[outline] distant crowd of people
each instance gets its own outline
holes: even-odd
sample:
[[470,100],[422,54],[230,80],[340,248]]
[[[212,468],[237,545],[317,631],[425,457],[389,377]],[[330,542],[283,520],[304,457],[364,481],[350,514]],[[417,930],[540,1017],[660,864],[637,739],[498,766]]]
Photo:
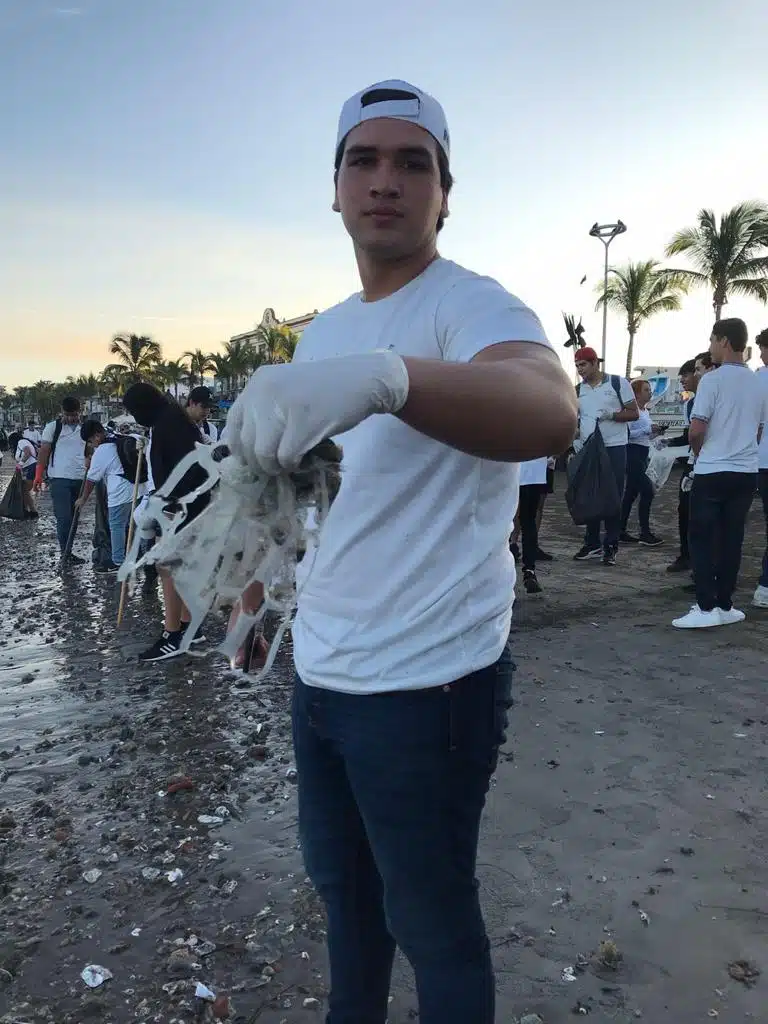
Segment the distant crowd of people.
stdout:
[[[755,338],[764,365],[754,374],[745,363],[748,335],[746,324],[737,318],[719,320],[713,327],[708,350],[685,362],[679,372],[682,389],[689,396],[685,406],[686,427],[681,437],[660,443],[688,452],[686,469],[681,479],[678,504],[680,552],[666,570],[671,573],[692,573],[696,603],[689,612],[672,621],[675,628],[709,628],[743,621],[746,614],[732,605],[740,565],[747,517],[756,493],[761,497],[766,521],[766,547],[761,574],[753,596],[753,605],[768,609],[768,338],[768,329]],[[573,558],[578,561],[600,558],[605,566],[614,566],[621,542],[655,547],[664,542],[651,528],[650,513],[655,491],[647,471],[651,445],[665,430],[652,423],[647,407],[652,394],[648,382],[604,374],[594,348],[582,348],[574,354],[578,374],[579,430],[573,447],[577,452],[599,427],[619,492],[623,497],[619,513],[609,518],[587,522],[583,545]],[[638,504],[639,536],[627,532],[634,503]]]

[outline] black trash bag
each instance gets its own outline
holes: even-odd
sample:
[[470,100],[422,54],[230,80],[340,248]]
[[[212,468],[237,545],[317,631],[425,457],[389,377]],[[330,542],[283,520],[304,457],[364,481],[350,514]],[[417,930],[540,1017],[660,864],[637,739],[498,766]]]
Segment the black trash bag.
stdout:
[[577,525],[584,525],[592,520],[604,520],[620,514],[622,499],[600,429],[598,424],[594,432],[586,441],[582,449],[570,459],[567,468],[568,485],[566,491],[566,502],[573,521]]
[[16,469],[10,482],[0,503],[0,516],[17,520],[24,520],[25,514],[23,488],[23,481],[21,471]]

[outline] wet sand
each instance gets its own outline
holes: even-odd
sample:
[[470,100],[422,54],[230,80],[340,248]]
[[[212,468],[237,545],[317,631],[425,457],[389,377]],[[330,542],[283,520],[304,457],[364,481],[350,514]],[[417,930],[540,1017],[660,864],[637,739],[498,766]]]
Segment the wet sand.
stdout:
[[[289,735],[290,647],[286,646],[272,680],[255,688],[232,682],[215,653],[140,668],[135,655],[157,635],[159,608],[156,592],[136,592],[121,632],[116,634],[117,587],[113,577],[95,577],[89,566],[58,574],[49,503],[44,498],[37,523],[0,523],[0,1023],[57,1024],[202,1021],[226,1013],[239,1024],[289,1024],[322,1019],[325,978],[321,909],[304,875],[296,840],[295,786]],[[558,560],[539,572],[545,595],[519,599],[513,640],[519,669],[510,732],[489,799],[478,869],[499,980],[499,1021],[506,1024],[537,1013],[545,1024],[563,1024],[578,1014],[600,1021],[764,1021],[768,970],[768,870],[766,864],[767,613],[749,608],[764,534],[755,505],[738,604],[750,615],[745,624],[702,633],[674,632],[668,621],[694,601],[663,568],[675,553],[674,485],[670,484],[654,519],[668,543],[658,550],[623,549],[615,569],[570,561],[580,539],[557,496],[546,512],[542,543]],[[398,964],[390,1024],[415,1020],[416,1000],[408,967]],[[91,964],[107,967],[113,979],[90,991],[79,975]],[[763,972],[754,979],[729,977],[728,965],[743,959]],[[220,996],[216,1004],[194,998],[198,980]],[[87,513],[75,550],[87,556],[90,519]],[[209,637],[223,635],[224,621],[213,618]]]

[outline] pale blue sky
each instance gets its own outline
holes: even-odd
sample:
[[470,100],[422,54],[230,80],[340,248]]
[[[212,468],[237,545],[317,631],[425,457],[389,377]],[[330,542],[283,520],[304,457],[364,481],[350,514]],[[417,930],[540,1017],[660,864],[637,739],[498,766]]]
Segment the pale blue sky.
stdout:
[[[189,348],[211,348],[259,320],[266,305],[285,318],[330,305],[358,287],[351,247],[331,204],[333,144],[339,108],[348,95],[381,78],[403,77],[433,93],[444,104],[451,129],[455,190],[441,244],[442,254],[497,278],[537,309],[558,348],[562,343],[561,309],[584,314],[591,343],[600,343],[592,289],[601,276],[602,247],[586,234],[593,221],[622,218],[630,229],[611,249],[615,262],[658,256],[672,232],[692,222],[703,204],[721,210],[741,200],[768,195],[768,74],[765,70],[768,6],[764,0],[739,0],[730,12],[717,0],[652,0],[631,7],[606,0],[549,0],[525,5],[506,0],[391,0],[383,6],[340,0],[89,0],[0,0],[0,124],[0,383],[12,385],[99,369],[108,359],[106,343],[116,330],[153,334],[171,357]],[[637,363],[677,363],[705,346],[712,319],[709,295],[686,299],[685,310],[648,324],[639,335]],[[768,310],[736,299],[727,312],[746,317],[753,333],[768,324]],[[623,326],[610,323],[609,368],[622,368],[625,346]]]

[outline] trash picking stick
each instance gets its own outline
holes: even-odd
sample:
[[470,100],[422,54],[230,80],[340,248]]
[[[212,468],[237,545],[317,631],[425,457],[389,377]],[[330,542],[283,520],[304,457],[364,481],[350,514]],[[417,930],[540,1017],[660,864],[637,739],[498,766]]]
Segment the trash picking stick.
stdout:
[[[136,472],[132,499],[127,542],[126,547],[126,551],[130,551],[135,527],[134,515],[140,483],[142,463],[144,455],[144,448],[143,445],[139,448],[138,454]],[[117,618],[117,627],[119,628],[122,621],[128,585],[127,577],[122,583]]]
[[[71,525],[64,551],[61,556],[62,561],[66,561],[71,553],[75,537],[79,522],[80,514],[80,508],[76,507],[74,511]],[[87,478],[88,471],[86,468],[78,497],[78,501],[83,495]]]

